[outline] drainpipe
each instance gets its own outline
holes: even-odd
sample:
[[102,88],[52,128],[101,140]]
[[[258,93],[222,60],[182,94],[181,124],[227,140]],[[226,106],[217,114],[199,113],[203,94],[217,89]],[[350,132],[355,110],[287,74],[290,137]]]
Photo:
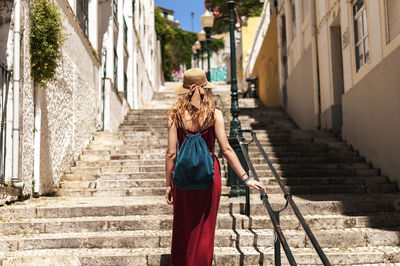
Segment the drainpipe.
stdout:
[[[314,107],[317,107],[317,129],[321,129],[321,95],[320,80],[318,51],[318,47],[316,17],[316,1],[312,1],[313,4],[311,5],[310,16],[311,20],[312,40],[312,52],[313,68],[315,68],[313,72],[317,74],[317,78],[314,81]],[[315,99],[317,99],[317,103],[316,101]]]
[[14,56],[13,79],[13,91],[14,89],[13,98],[13,137],[12,170],[12,183],[13,187],[19,188],[23,188],[23,183],[19,175],[19,112],[19,108],[20,74],[20,45],[21,35],[20,31],[21,7],[21,0],[15,0],[14,25]]
[[33,197],[37,197],[39,196],[40,186],[40,158],[41,148],[40,150],[41,144],[40,146],[41,140],[41,99],[40,88],[36,88],[35,90],[34,101],[35,99],[34,108],[34,128],[35,126],[34,133],[34,170],[33,168],[34,176],[34,180]]

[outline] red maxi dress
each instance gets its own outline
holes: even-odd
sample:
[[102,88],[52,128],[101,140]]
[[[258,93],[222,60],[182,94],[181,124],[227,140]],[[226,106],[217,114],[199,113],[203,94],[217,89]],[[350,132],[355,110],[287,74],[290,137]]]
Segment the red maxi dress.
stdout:
[[[174,211],[172,241],[170,261],[170,266],[211,266],[213,256],[216,221],[221,192],[221,179],[220,166],[217,157],[210,152],[213,156],[214,160],[214,182],[208,189],[188,190],[181,190],[175,185],[173,191]],[[200,134],[207,144],[209,150],[213,151],[215,140],[214,126],[210,126]],[[177,128],[179,145],[181,145],[186,137],[183,128]],[[195,134],[195,132],[186,131],[190,134]]]

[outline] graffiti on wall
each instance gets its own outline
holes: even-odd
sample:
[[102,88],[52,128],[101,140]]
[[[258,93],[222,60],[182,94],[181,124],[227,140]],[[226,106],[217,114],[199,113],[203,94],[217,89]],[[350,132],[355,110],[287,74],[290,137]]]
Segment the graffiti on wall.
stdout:
[[227,68],[225,67],[216,67],[218,68],[213,68],[212,67],[210,76],[211,82],[220,81],[227,81]]

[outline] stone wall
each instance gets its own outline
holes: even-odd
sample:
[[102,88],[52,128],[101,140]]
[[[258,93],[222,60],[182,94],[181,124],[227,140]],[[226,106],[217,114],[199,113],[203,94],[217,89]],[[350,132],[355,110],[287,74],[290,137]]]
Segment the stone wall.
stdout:
[[[34,88],[30,75],[29,44],[28,46],[29,27],[23,27],[21,57],[22,61],[21,100],[21,139],[20,146],[21,170],[20,174],[25,185],[23,193],[27,195],[32,193],[33,164],[34,160],[34,96],[37,92],[41,103],[40,170],[41,184],[39,194],[53,193],[55,187],[59,186],[62,177],[90,140],[96,130],[100,103],[99,94],[99,71],[100,63],[89,42],[78,25],[72,12],[64,0],[56,2],[60,7],[65,15],[63,19],[66,34],[68,38],[63,48],[63,56],[59,63],[54,81],[48,83],[46,88]],[[27,1],[22,1],[24,25],[29,25],[29,7]]]
[[286,110],[290,116],[301,129],[313,129],[317,126],[315,125],[314,104],[313,76],[312,69],[312,48],[310,44],[299,61],[291,74],[287,80],[287,106]]
[[375,167],[379,167],[384,175],[388,175],[391,180],[395,182],[400,186],[400,166],[399,162],[400,154],[400,89],[399,91],[400,78],[398,64],[400,57],[400,46],[379,64],[359,82],[352,88],[344,94],[342,98],[343,103],[343,123],[342,132],[344,139],[356,149],[369,161],[373,162]]

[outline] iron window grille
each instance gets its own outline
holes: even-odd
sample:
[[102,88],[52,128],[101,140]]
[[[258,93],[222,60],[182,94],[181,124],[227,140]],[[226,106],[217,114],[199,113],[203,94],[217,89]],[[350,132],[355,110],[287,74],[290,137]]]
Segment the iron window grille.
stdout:
[[295,39],[296,35],[296,9],[295,5],[294,0],[290,0],[291,19],[291,41],[293,41]]
[[118,89],[118,58],[116,49],[114,47],[114,87],[117,91]]
[[124,94],[126,100],[127,98],[127,87],[128,81],[126,73],[124,73]]
[[369,61],[370,53],[369,54],[368,32],[367,17],[366,0],[357,0],[353,6],[354,27],[355,45],[356,70],[358,70]]
[[123,21],[124,37],[123,35],[124,39],[124,43],[127,44],[127,34],[128,28],[124,17]]
[[88,0],[77,0],[77,18],[86,36],[88,36]]
[[118,10],[118,0],[113,0],[113,9],[114,17],[117,18]]

